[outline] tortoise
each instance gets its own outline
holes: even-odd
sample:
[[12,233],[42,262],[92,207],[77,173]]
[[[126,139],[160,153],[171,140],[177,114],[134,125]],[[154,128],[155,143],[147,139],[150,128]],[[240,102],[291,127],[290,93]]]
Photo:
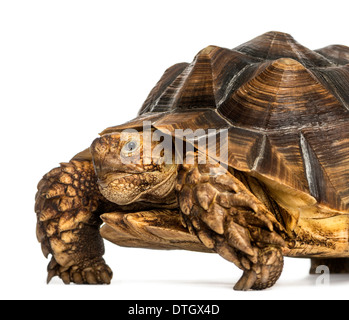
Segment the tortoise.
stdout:
[[216,253],[234,264],[244,272],[235,286],[236,290],[262,290],[273,286],[281,275],[285,256],[311,258],[311,274],[321,265],[329,266],[331,272],[349,272],[349,47],[336,45],[313,51],[301,45],[287,33],[268,32],[231,50],[215,46],[209,46],[198,53],[192,63],[179,63],[167,69],[145,101],[136,118],[124,124],[105,129],[90,147],[46,174],[38,184],[35,209],[37,216],[37,236],[45,256],[53,255],[48,267],[48,282],[57,275],[67,284],[109,284],[113,273],[103,259],[104,251],[103,238],[121,246],[167,250],[176,249]]

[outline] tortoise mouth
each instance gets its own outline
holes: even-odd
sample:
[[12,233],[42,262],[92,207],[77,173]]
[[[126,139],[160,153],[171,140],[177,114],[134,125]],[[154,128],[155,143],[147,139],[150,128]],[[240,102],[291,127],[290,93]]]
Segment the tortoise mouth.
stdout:
[[176,176],[176,170],[174,168],[168,172],[154,171],[137,173],[121,172],[114,172],[107,174],[98,180],[101,193],[110,201],[120,205],[127,205],[133,202],[142,201],[146,199],[151,202],[159,200],[158,197],[162,198],[163,196],[168,194],[174,187],[173,182]]
[[125,205],[129,204],[138,200],[141,196],[152,188],[151,184],[146,181],[149,180],[149,173],[111,173],[101,179],[97,180],[99,184],[101,193],[109,200],[117,204],[121,205]]
[[128,179],[126,178],[137,174],[142,174],[140,173],[136,173],[118,172],[112,172],[114,173],[109,173],[98,179],[98,183],[102,188],[106,188],[112,183],[116,183],[122,179]]
[[154,184],[158,184],[154,176],[156,176],[156,172],[131,173],[119,172],[113,172],[115,173],[110,173],[101,179],[98,180],[99,184],[102,189],[113,189],[115,193],[121,192],[126,193],[133,191],[136,193],[140,193],[149,190]]

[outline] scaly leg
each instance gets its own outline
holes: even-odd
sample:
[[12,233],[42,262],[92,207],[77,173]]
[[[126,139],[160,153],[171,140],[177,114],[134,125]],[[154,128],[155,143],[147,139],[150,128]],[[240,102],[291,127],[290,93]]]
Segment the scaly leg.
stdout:
[[73,160],[68,163],[64,163],[59,167],[52,170],[39,182],[35,208],[37,215],[37,237],[42,246],[42,250],[45,256],[52,254],[52,259],[48,266],[48,282],[55,276],[59,276],[66,284],[73,282],[80,284],[86,283],[93,284],[109,284],[112,277],[112,272],[103,259],[104,251],[104,244],[99,232],[99,228],[102,222],[99,216],[100,211],[103,211],[104,201],[98,190],[92,161],[79,161]]
[[279,235],[277,229],[282,231],[282,227],[275,218],[259,200],[236,178],[230,172],[226,171],[217,164],[201,164],[197,165],[183,165],[179,173],[177,189],[179,193],[179,203],[185,219],[206,247],[214,250],[226,259],[232,262],[245,272],[235,287],[236,290],[247,290],[252,289],[259,290],[271,287],[278,280],[283,268],[283,260],[282,249],[285,245],[283,238]]

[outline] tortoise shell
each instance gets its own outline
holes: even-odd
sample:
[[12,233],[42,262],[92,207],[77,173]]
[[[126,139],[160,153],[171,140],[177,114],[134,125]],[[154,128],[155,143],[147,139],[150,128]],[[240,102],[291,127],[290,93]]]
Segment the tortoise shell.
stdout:
[[287,194],[310,205],[314,204],[342,212],[349,212],[349,48],[344,46],[331,46],[315,51],[310,50],[296,42],[290,35],[277,32],[268,32],[232,50],[211,45],[199,52],[191,64],[185,63],[176,64],[167,70],[145,101],[137,118],[123,125],[106,129],[102,134],[106,134],[130,127],[141,127],[143,120],[150,120],[155,128],[173,130],[178,128],[195,130],[199,128],[228,129],[229,145],[228,163],[234,169],[249,173],[262,181],[272,190],[281,190],[284,194],[282,198]]

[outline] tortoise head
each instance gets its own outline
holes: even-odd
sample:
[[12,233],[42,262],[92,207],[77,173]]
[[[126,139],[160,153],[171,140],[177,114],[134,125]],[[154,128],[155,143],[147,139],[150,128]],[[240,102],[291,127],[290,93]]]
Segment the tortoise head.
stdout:
[[93,142],[90,149],[93,157],[93,161],[98,178],[98,182],[101,193],[110,201],[120,205],[126,205],[135,202],[142,201],[155,203],[160,202],[174,190],[177,173],[177,166],[172,163],[171,159],[165,159],[163,146],[160,142],[147,139],[145,133],[139,133],[135,130],[130,130],[133,132],[120,132],[104,135]]

